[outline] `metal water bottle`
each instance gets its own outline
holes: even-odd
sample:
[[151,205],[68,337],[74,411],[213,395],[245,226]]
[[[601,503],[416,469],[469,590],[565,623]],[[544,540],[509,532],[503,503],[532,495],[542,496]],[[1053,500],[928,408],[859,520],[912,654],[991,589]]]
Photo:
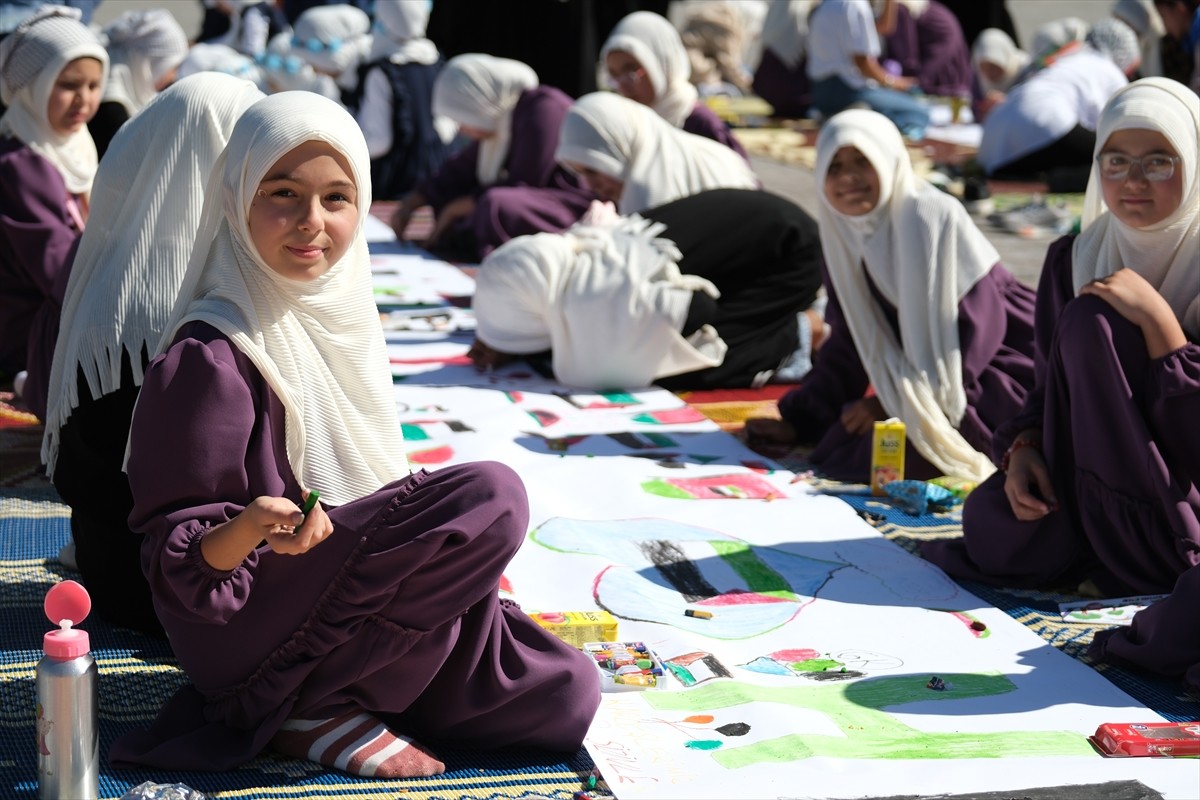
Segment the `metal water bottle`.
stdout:
[[46,616],[60,628],[46,633],[43,644],[44,654],[36,668],[37,715],[36,736],[39,794],[40,800],[95,800],[98,796],[99,758],[97,666],[91,654],[88,633],[72,627],[82,621],[90,611],[90,597],[82,585],[69,579],[50,588],[43,603]]

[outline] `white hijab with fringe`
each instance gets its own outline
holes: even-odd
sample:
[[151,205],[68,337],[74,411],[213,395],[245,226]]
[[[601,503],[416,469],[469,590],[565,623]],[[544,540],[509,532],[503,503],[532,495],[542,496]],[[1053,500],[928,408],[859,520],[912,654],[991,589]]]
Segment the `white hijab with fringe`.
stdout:
[[102,82],[108,79],[109,57],[99,38],[80,22],[81,12],[77,9],[60,6],[47,6],[26,19],[0,43],[0,99],[8,108],[0,119],[0,135],[8,135],[18,139],[57,168],[70,194],[87,195],[90,191],[98,163],[97,149],[85,124],[76,132],[64,135],[54,130],[48,118],[49,97],[61,71],[72,61],[86,57],[99,61],[102,66]]
[[[968,291],[1000,261],[997,251],[975,225],[961,203],[916,176],[903,141],[896,127],[882,115],[870,110],[848,110],[835,115],[822,127],[817,144],[816,180],[819,196],[818,213],[824,259],[862,363],[883,406],[906,423],[908,438],[924,457],[945,474],[981,481],[996,470],[988,456],[974,449],[957,430],[966,409],[958,328],[958,304]],[[849,216],[834,210],[824,192],[825,178],[835,154],[842,147],[856,147],[870,162],[880,177],[880,200],[875,209],[862,216]],[[898,309],[900,340],[870,292],[867,273],[881,294]]]
[[642,387],[662,378],[721,364],[728,346],[708,324],[686,338],[680,334],[695,290],[717,298],[720,293],[709,280],[681,273],[677,264],[681,256],[673,241],[657,237],[666,226],[635,217],[617,219],[613,225],[576,225],[562,233],[546,233],[516,237],[495,250],[484,260],[477,278],[474,305],[479,340],[504,353],[525,355],[551,350],[555,377],[566,384],[594,388]]
[[75,256],[63,303],[59,335],[50,374],[42,458],[52,478],[58,453],[60,429],[80,402],[78,375],[81,370],[93,399],[114,392],[120,386],[122,355],[128,353],[135,385],[143,383],[142,352],[153,352],[162,337],[167,319],[175,304],[193,246],[211,170],[242,112],[264,96],[251,82],[219,73],[200,73],[173,84],[119,130],[99,168],[93,190],[92,212]]
[[1150,77],[1131,83],[1114,94],[1101,113],[1097,129],[1095,154],[1102,152],[1109,137],[1118,130],[1145,129],[1161,132],[1182,159],[1176,167],[1183,175],[1181,206],[1160,222],[1138,229],[1123,222],[1108,210],[1103,198],[1098,163],[1094,161],[1084,200],[1081,224],[1082,231],[1073,244],[1073,283],[1076,293],[1085,284],[1128,266],[1144,278],[1166,299],[1191,341],[1200,341],[1200,182],[1196,171],[1200,143],[1200,98],[1185,86],[1168,78]]
[[707,190],[719,188],[759,188],[758,180],[744,159],[726,145],[673,127],[651,109],[614,93],[600,92],[586,95],[572,105],[564,121],[555,155],[557,162],[578,164],[623,182],[624,187],[617,206],[621,214],[631,214]]
[[483,54],[462,54],[449,60],[435,80],[431,103],[433,115],[449,118],[459,125],[493,133],[490,137],[479,142],[476,176],[482,186],[491,186],[502,178],[502,170],[509,153],[512,130],[512,112],[523,92],[538,86],[540,81],[534,70],[522,62]]
[[[284,405],[287,458],[303,490],[319,489],[323,499],[336,506],[362,497],[408,474],[383,333],[373,293],[370,259],[362,225],[371,203],[370,161],[363,135],[353,117],[336,102],[309,92],[284,92],[264,98],[246,111],[236,125],[227,147],[214,168],[188,273],[196,282],[184,286],[180,302],[166,328],[163,350],[181,325],[194,320],[206,322],[225,334],[255,365]],[[249,209],[261,181],[280,158],[307,141],[325,142],[348,160],[357,190],[358,224],[352,244],[343,257],[323,275],[311,281],[290,280],[271,269],[254,248],[248,226]]]
[[602,47],[600,57],[602,64],[610,52],[617,51],[628,53],[642,66],[654,92],[653,109],[673,126],[681,128],[694,109],[698,98],[698,92],[691,82],[691,62],[680,35],[673,24],[662,16],[650,11],[635,11],[619,21]]

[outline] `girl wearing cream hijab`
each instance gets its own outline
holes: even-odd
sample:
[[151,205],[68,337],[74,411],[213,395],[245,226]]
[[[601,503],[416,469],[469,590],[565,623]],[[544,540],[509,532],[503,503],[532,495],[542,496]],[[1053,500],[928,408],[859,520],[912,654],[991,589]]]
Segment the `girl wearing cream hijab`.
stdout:
[[0,98],[8,108],[0,119],[0,380],[11,380],[25,369],[31,340],[52,351],[54,332],[44,323],[47,311],[61,301],[73,250],[84,227],[92,184],[98,162],[97,150],[86,125],[97,111],[108,68],[108,55],[95,34],[79,21],[79,10],[51,6],[24,21],[0,43]]
[[728,126],[712,111],[698,100],[698,92],[691,80],[691,62],[678,30],[665,17],[650,11],[637,11],[623,18],[613,29],[601,50],[600,58],[611,87],[623,96],[650,107],[672,125],[685,131],[721,142],[746,158],[745,151],[733,136]]
[[131,414],[149,357],[157,346],[186,274],[209,174],[242,111],[264,96],[252,83],[221,73],[200,73],[177,82],[156,97],[119,132],[97,172],[93,190],[95,205],[72,265],[63,300],[53,318],[58,341],[30,364],[29,394],[43,397],[45,430],[41,457],[62,499],[71,507],[72,547],[76,548],[75,561],[98,613],[114,624],[162,634],[139,563],[140,537],[129,531],[127,519],[133,503],[122,467]]
[[814,367],[802,384],[779,401],[782,420],[752,420],[746,429],[752,438],[817,443],[810,460],[823,472],[837,479],[867,482],[874,422],[896,416],[907,426],[906,477],[921,478],[949,475],[980,481],[996,470],[990,455],[992,431],[1019,410],[1033,379],[1032,336],[1033,290],[1016,282],[960,203],[916,176],[898,130],[877,112],[852,109],[832,117],[819,133],[816,172],[821,193],[818,213],[830,295],[825,319],[833,331]]
[[483,462],[409,474],[371,277],[363,223],[372,199],[365,139],[352,116],[335,102],[308,92],[285,92],[263,99],[243,114],[213,172],[189,268],[196,273],[167,325],[162,354],[148,367],[131,426],[127,469],[134,502],[130,527],[144,535],[142,561],[159,618],[191,683],[165,707],[152,732],[134,731],[113,744],[109,760],[170,769],[228,770],[268,748],[358,775],[391,778],[440,774],[443,764],[409,736],[469,747],[538,746],[576,752],[599,702],[598,679],[592,661],[497,596],[503,571],[527,533],[528,508],[520,478],[501,463]]
[[580,98],[570,109],[563,124],[556,153],[557,160],[581,176],[602,200],[613,202],[621,215],[632,214],[710,189],[723,188],[759,188],[758,180],[744,159],[725,146],[674,127],[648,107],[612,93],[593,93]]
[[1006,453],[1007,474],[999,473],[969,495],[964,512],[963,539],[929,547],[925,555],[951,574],[1009,586],[1047,588],[1083,582],[1080,592],[1109,597],[1172,592],[1170,597],[1139,613],[1131,629],[1096,638],[1091,655],[1183,677],[1194,688],[1200,688],[1200,631],[1194,616],[1200,604],[1200,345],[1200,188],[1196,172],[1200,140],[1200,99],[1183,85],[1165,78],[1146,78],[1118,91],[1102,110],[1080,232],[1051,244],[1042,272],[1037,311],[1038,382],[1020,413],[996,434],[996,451]]
[[554,159],[560,129],[572,99],[555,87],[539,85],[537,74],[522,62],[480,54],[462,54],[451,59],[435,80],[432,102],[433,114],[457,122],[460,133],[472,142],[447,159],[435,174],[418,182],[416,189],[404,196],[391,222],[398,236],[404,238],[413,212],[425,205],[431,206],[435,216],[434,228],[424,244],[435,252],[468,261],[477,261],[493,249],[518,235],[561,231],[579,219],[594,197],[578,178],[559,166]]

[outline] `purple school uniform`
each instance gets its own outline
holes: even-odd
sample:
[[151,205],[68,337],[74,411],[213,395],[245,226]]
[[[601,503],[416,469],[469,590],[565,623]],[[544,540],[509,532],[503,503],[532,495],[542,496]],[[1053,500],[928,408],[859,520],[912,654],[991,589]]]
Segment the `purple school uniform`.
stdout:
[[128,732],[113,745],[110,761],[172,769],[227,770],[256,756],[288,717],[325,718],[360,709],[422,742],[487,747],[515,744],[571,751],[579,748],[600,699],[596,671],[586,656],[547,633],[514,605],[497,597],[501,574],[527,534],[528,512],[521,480],[504,464],[484,462],[418,472],[342,506],[327,508],[335,532],[311,552],[284,557],[261,545],[231,572],[214,569],[205,562],[199,548],[203,531],[229,520],[259,495],[301,498],[286,456],[283,406],[259,372],[237,347],[205,323],[190,323],[147,372],[132,426],[128,474],[135,501],[129,527],[144,534],[142,565],[176,657],[192,682],[166,704],[151,730]]
[[476,198],[476,211],[462,223],[473,235],[481,258],[497,246],[517,236],[543,232],[560,232],[581,218],[595,196],[578,178],[559,165],[554,158],[560,127],[573,100],[555,87],[539,86],[523,92],[512,112],[512,130],[509,149],[500,180],[488,187],[480,186],[477,176],[478,145],[474,142],[447,159],[435,175],[419,183],[417,188],[436,212],[456,198],[470,195]]
[[1023,429],[1043,430],[1044,452],[1061,509],[1035,522],[1017,522],[1003,492],[1004,475],[995,475],[970,495],[964,511],[964,539],[929,548],[926,555],[952,574],[1012,586],[1040,586],[1090,578],[1110,596],[1169,592],[1183,571],[1200,563],[1200,375],[1200,345],[1191,343],[1159,359],[1148,359],[1142,332],[1099,298],[1074,295],[1071,275],[1073,235],[1058,240],[1048,251],[1039,288],[1036,325],[1038,382],[1019,414],[998,430],[993,450],[1001,454]]
[[[1035,297],[1033,290],[1021,284],[999,263],[973,286],[958,304],[958,325],[967,408],[957,428],[967,442],[981,452],[989,453],[993,431],[1019,410],[1033,382],[1033,316]],[[862,398],[870,383],[829,276],[823,281],[829,297],[825,315],[832,332],[818,353],[812,371],[779,401],[780,416],[796,428],[800,442],[817,442],[809,460],[827,476],[840,480],[867,482],[870,467],[872,435],[853,435],[839,422],[843,407]],[[915,450],[910,440],[906,451],[905,477],[927,480],[942,473]],[[868,275],[867,279],[875,302],[879,304],[895,333],[898,329],[897,309],[880,294]]]
[[807,58],[802,58],[792,69],[770,49],[764,48],[760,63],[755,71],[752,88],[756,94],[772,106],[774,116],[786,118],[805,118],[811,106],[812,100],[811,81],[807,73]]
[[955,576],[1015,587],[1051,587],[1091,578],[1109,597],[1172,592],[1171,598],[1138,614],[1134,627],[1095,638],[1092,654],[1172,675],[1184,674],[1191,685],[1200,689],[1200,629],[1195,616],[1200,604],[1200,414],[1200,346],[1193,342],[1156,360],[1148,357],[1142,332],[1099,297],[1075,296],[1072,280],[1072,235],[1050,246],[1039,286],[1036,325],[1038,381],[1020,414],[996,432],[995,452],[1003,452],[1022,430],[1043,430],[1043,450],[1061,509],[1035,522],[1017,521],[1003,491],[1004,475],[996,474],[967,497],[961,539],[925,545],[924,556]]
[[749,156],[733,134],[729,126],[713,111],[702,103],[698,102],[691,113],[685,120],[682,126],[684,131],[717,141],[727,146],[749,162]]
[[52,353],[57,333],[56,320],[50,333],[44,321],[37,320],[46,304],[61,304],[66,277],[81,231],[72,218],[68,206],[73,201],[57,168],[18,139],[0,136],[0,373],[14,374],[26,368],[32,336],[38,353]]
[[884,39],[885,56],[900,63],[904,75],[917,78],[920,89],[928,95],[965,97],[970,96],[973,72],[969,49],[959,21],[951,11],[935,0],[930,0],[926,10],[915,19],[904,5],[898,5],[896,30]]

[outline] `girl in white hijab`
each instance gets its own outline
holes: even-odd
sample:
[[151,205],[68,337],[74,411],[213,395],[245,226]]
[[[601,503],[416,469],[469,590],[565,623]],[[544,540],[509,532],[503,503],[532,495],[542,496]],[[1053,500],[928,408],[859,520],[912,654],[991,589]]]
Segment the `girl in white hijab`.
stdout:
[[0,119],[0,374],[11,379],[25,369],[31,343],[50,352],[54,334],[41,319],[61,300],[73,249],[83,229],[98,158],[87,124],[97,111],[108,68],[108,56],[97,37],[79,21],[79,10],[51,6],[32,15],[0,43],[0,98],[8,108]]
[[177,68],[187,55],[189,46],[187,35],[171,13],[163,9],[145,9],[125,12],[103,28],[102,35],[112,61],[112,73],[105,100],[121,102],[130,116],[134,115],[158,93],[175,79]]
[[537,74],[522,62],[469,52],[452,58],[439,73],[433,87],[432,109],[435,116],[451,119],[470,143],[447,159],[435,174],[419,181],[415,189],[404,196],[391,221],[397,235],[403,238],[413,212],[425,205],[433,207],[435,224],[424,245],[450,258],[475,262],[504,242],[518,235],[563,230],[582,216],[593,196],[578,178],[556,164],[554,156],[562,123],[572,99],[555,87],[539,85]]
[[375,6],[376,31],[372,51],[363,75],[361,100],[356,113],[372,158],[372,181],[374,194],[380,200],[396,200],[414,188],[419,181],[432,175],[444,160],[447,142],[453,138],[457,126],[444,116],[435,120],[432,109],[433,85],[444,63],[435,45],[424,36],[430,8],[424,0],[379,0]]
[[309,7],[296,19],[292,33],[292,52],[310,65],[319,73],[333,78],[349,104],[359,90],[358,67],[366,61],[373,47],[371,20],[365,12],[356,6],[339,3]]
[[709,189],[720,188],[758,188],[758,180],[746,162],[730,149],[711,140],[674,128],[647,107],[613,93],[593,93],[580,98],[571,108],[563,124],[555,157],[561,163],[581,176],[601,199],[614,202],[620,214],[627,215]]
[[772,105],[774,116],[800,118],[806,115],[811,104],[811,84],[807,74],[809,29],[808,22],[809,15],[819,0],[773,0],[769,3],[762,27],[761,57],[754,74],[753,88],[755,93]]
[[650,107],[672,125],[683,130],[718,141],[732,148],[744,157],[745,153],[724,122],[703,103],[698,102],[698,93],[691,81],[691,62],[678,30],[663,16],[649,11],[637,11],[623,18],[613,29],[601,50],[600,59],[612,88],[623,96]]
[[527,533],[528,508],[520,478],[502,463],[482,462],[408,474],[363,225],[371,201],[369,155],[354,117],[332,101],[307,92],[284,92],[263,99],[243,114],[213,172],[191,262],[200,280],[185,286],[164,338],[164,352],[148,368],[131,427],[127,470],[134,501],[130,528],[144,534],[142,556],[155,607],[180,665],[192,681],[164,709],[152,732],[133,731],[112,745],[110,760],[169,769],[229,770],[270,749],[364,777],[397,778],[439,774],[445,766],[405,733],[472,747],[523,745],[576,751],[599,702],[598,676],[590,659],[499,598],[498,581]]
[[[996,470],[988,453],[992,430],[1018,410],[1032,381],[1032,290],[1018,284],[1000,264],[998,254],[957,201],[916,176],[899,131],[880,114],[865,110],[849,110],[832,117],[818,134],[816,176],[821,191],[818,212],[830,297],[825,317],[833,330],[815,366],[802,385],[780,400],[781,422],[757,421],[748,427],[749,435],[785,441],[821,439],[812,456],[813,464],[840,478],[867,481],[873,422],[895,416],[906,424],[910,455],[905,466],[908,477],[950,475],[980,481]],[[875,396],[862,396],[869,382]]]
[[61,496],[71,507],[75,560],[99,614],[112,623],[150,632],[161,632],[140,567],[140,538],[128,531],[127,519],[132,503],[122,466],[130,416],[150,353],[157,347],[181,286],[189,284],[186,268],[196,232],[209,173],[241,112],[264,96],[252,83],[219,73],[201,73],[177,82],[155,98],[119,132],[97,173],[94,190],[95,208],[75,256],[61,309],[57,343],[44,364],[31,364],[29,386],[39,386],[46,405],[42,459]]
[[1200,632],[1195,615],[1200,603],[1200,393],[1200,176],[1200,99],[1183,85],[1165,78],[1145,78],[1116,92],[1101,111],[1080,234],[1065,236],[1049,247],[1037,298],[1038,384],[1019,413],[997,432],[995,447],[1007,468],[971,493],[964,508],[963,539],[928,546],[925,555],[954,575],[1012,587],[1047,588],[1078,585],[1081,595],[1110,597],[1171,593],[1138,615],[1131,627],[1097,636],[1089,652],[1093,658],[1138,666],[1167,676],[1181,676],[1193,690],[1200,689]]

